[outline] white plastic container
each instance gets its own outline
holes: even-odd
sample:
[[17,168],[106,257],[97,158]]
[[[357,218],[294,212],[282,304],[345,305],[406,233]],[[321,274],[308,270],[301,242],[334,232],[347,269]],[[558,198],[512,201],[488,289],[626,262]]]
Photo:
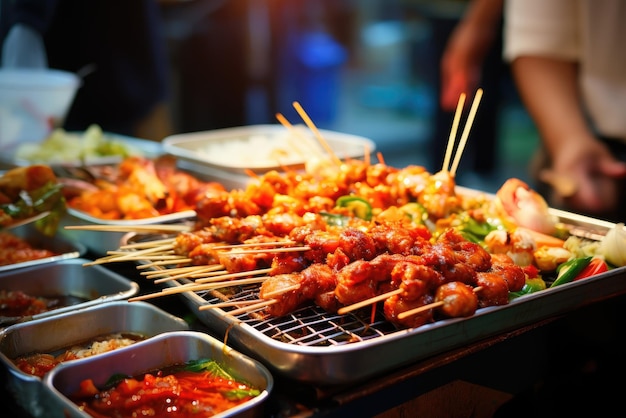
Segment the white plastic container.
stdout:
[[55,127],[61,126],[73,101],[77,91],[81,84],[81,80],[77,75],[65,71],[49,69],[0,69],[0,148],[19,142],[34,142],[43,140],[51,131]]

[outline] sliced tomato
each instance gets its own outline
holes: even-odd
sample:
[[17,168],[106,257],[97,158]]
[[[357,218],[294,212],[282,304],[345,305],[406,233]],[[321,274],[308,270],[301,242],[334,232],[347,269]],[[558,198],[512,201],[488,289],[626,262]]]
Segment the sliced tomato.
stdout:
[[573,281],[579,280],[599,274],[608,271],[608,266],[606,262],[602,259],[598,257],[594,257],[590,262],[581,272],[577,274]]

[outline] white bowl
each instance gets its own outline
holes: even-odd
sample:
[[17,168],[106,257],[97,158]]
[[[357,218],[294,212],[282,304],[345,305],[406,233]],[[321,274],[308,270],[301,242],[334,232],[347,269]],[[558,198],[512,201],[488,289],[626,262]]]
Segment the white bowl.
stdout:
[[20,142],[34,142],[43,140],[51,131],[55,127],[61,126],[81,84],[81,79],[74,73],[51,69],[0,69],[0,145],[4,146]]

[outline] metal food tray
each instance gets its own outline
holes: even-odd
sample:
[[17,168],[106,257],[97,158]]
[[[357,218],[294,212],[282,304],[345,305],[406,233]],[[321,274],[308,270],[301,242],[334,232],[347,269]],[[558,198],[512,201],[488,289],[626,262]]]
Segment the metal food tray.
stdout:
[[3,365],[2,371],[6,376],[4,380],[6,388],[20,406],[34,416],[45,416],[45,411],[40,402],[41,391],[43,387],[42,381],[39,377],[22,372],[12,361],[23,355],[39,353],[48,353],[52,354],[65,350],[74,345],[84,344],[98,337],[120,332],[133,333],[148,338],[167,332],[189,329],[189,325],[182,319],[170,314],[151,304],[143,302],[113,301],[111,302],[32,321],[12,325],[0,331],[0,361]]
[[[228,315],[230,308],[198,310],[199,306],[224,301],[213,293],[201,292],[185,292],[181,294],[186,304],[192,308],[202,322],[215,334],[223,337],[229,345],[261,361],[274,372],[299,381],[319,385],[335,385],[357,382],[443,352],[573,310],[590,303],[626,292],[626,266],[583,280],[574,282],[517,298],[507,305],[481,308],[472,317],[447,319],[412,329],[400,329],[384,319],[378,308],[375,320],[371,323],[371,309],[366,308],[343,315],[329,313],[315,306],[307,306],[285,316],[256,319],[253,314]],[[597,237],[604,235],[614,224],[557,210],[550,209],[561,221]],[[258,285],[253,285],[228,298],[235,301],[258,300]],[[167,286],[175,287],[189,282],[181,279],[165,282]]]
[[71,229],[66,229],[67,226],[99,226],[108,227],[119,226],[126,227],[167,224],[172,223],[181,223],[195,219],[196,215],[195,211],[189,210],[148,218],[128,220],[111,220],[96,218],[84,212],[72,208],[68,208],[65,216],[61,219],[59,227],[59,234],[67,239],[82,243],[96,256],[102,256],[106,255],[108,251],[119,248],[121,240],[126,232],[89,230]]
[[83,266],[92,260],[81,258],[73,258],[19,269],[8,272],[0,273],[0,289],[10,291],[21,291],[30,296],[40,297],[61,296],[71,296],[81,298],[86,301],[72,305],[63,307],[27,317],[12,317],[0,316],[0,327],[10,325],[17,322],[23,322],[51,316],[111,301],[127,299],[138,293],[139,289],[138,284],[100,265]]
[[[296,152],[297,148],[294,144],[294,154],[282,161],[263,157],[264,149],[259,149],[260,144],[253,142],[258,138],[264,138],[262,146],[268,148],[271,143],[288,136],[294,137],[296,143],[302,143],[302,137],[309,138],[314,142],[318,141],[313,134],[302,126],[293,126],[300,134],[293,134],[285,127],[279,124],[264,124],[226,128],[208,131],[177,134],[164,138],[162,142],[164,151],[181,159],[187,160],[197,166],[206,168],[215,175],[222,173],[236,174],[246,177],[249,170],[261,173],[270,170],[282,170],[286,167],[303,167],[305,162],[314,155],[305,149]],[[375,142],[368,138],[324,129],[318,131],[333,153],[340,158],[362,158],[366,152],[374,152],[376,148]],[[224,150],[234,145],[241,146],[238,154],[225,155]],[[254,158],[244,160],[244,154],[241,150],[254,150]],[[200,168],[199,172],[205,172]],[[281,146],[286,145],[281,142]]]
[[176,331],[162,334],[148,340],[98,356],[61,364],[46,375],[44,381],[48,393],[42,396],[42,403],[47,406],[45,418],[82,418],[90,416],[80,410],[67,396],[76,392],[81,381],[88,378],[93,379],[95,386],[101,386],[114,374],[120,373],[133,376],[152,370],[193,360],[204,359],[211,359],[216,361],[234,377],[252,385],[261,391],[258,396],[238,406],[212,416],[216,418],[251,417],[263,417],[263,405],[273,388],[273,378],[270,372],[260,363],[236,351],[214,338],[204,333],[192,331]]
[[20,268],[50,263],[61,260],[82,257],[86,252],[86,247],[80,243],[69,240],[59,237],[51,237],[44,234],[38,230],[32,222],[6,231],[5,232],[21,239],[25,241],[34,248],[48,250],[53,252],[57,255],[38,259],[4,265],[0,266],[0,273]]
[[[82,161],[55,161],[51,163],[48,161],[32,161],[21,159],[16,156],[20,143],[15,143],[4,146],[0,148],[0,169],[9,169],[22,166],[27,166],[35,164],[46,164],[54,166],[77,166],[102,165],[119,163],[124,158],[121,156],[112,156],[92,157]],[[164,153],[161,143],[159,142],[106,132],[102,132],[107,140],[119,142],[129,147],[131,154],[136,155],[142,155],[149,158],[158,156]],[[83,132],[68,132],[71,134],[78,134]]]

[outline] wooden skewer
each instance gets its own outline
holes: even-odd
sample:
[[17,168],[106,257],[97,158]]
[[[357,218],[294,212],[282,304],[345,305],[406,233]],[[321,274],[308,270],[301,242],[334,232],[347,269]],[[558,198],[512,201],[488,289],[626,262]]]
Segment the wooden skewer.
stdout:
[[276,296],[278,296],[288,292],[297,290],[300,288],[300,284],[296,284],[280,289],[278,289],[272,292],[268,292],[264,294],[264,299],[272,299]]
[[[305,144],[308,151],[319,158],[323,156],[319,148],[309,142],[309,138],[306,137],[287,120],[281,113],[277,113],[276,117],[283,126],[289,131],[292,136],[288,138],[289,141],[300,156],[302,156],[304,161],[308,160],[308,156],[303,153],[300,148],[300,145]],[[300,143],[293,142],[293,137],[300,139]]]
[[362,301],[361,301],[354,304],[342,307],[336,312],[341,315],[342,315],[355,310],[378,302],[386,299],[392,296],[400,294],[405,290],[402,289],[397,289]]
[[148,241],[150,242],[143,242],[124,245],[119,247],[121,249],[134,249],[149,248],[151,247],[163,245],[168,243],[173,244],[174,244],[175,240],[171,238],[167,238],[167,239]]
[[[267,306],[274,304],[278,302],[279,301],[275,299],[271,299],[269,300],[265,300],[261,302],[255,303],[257,304],[252,304],[246,307],[241,308],[228,312],[229,315],[235,316],[240,314],[245,313]],[[203,305],[198,309],[204,309],[202,308],[208,305]],[[206,309],[208,308],[203,308]]]
[[[342,307],[336,312],[339,314],[345,314],[354,310],[379,302],[395,295],[401,294],[404,290],[400,288],[388,292],[359,302],[354,304]],[[420,312],[426,310],[434,308],[443,304],[443,302],[435,302],[410,310],[398,314],[398,319],[402,319],[406,317]],[[473,288],[474,293],[480,291],[482,288],[481,286]]]
[[[430,309],[434,309],[440,306],[444,305],[445,301],[438,301],[426,305],[402,312],[398,314],[397,318],[401,320],[413,315],[415,315],[419,313]],[[477,287],[473,288],[474,293],[478,292],[483,289],[482,285]]]
[[204,272],[213,271],[223,269],[223,266],[219,265],[203,266],[189,266],[176,268],[172,268],[163,270],[155,271],[142,272],[139,274],[146,276],[146,278],[153,278],[172,275],[172,274],[189,273],[194,273],[199,271]]
[[192,259],[188,258],[182,258],[178,260],[162,260],[144,264],[137,266],[137,269],[145,269],[154,267],[158,266],[173,265],[184,264],[188,263],[192,261]]
[[224,302],[212,304],[205,304],[200,306],[199,309],[203,310],[220,308],[237,306],[244,305],[248,305],[257,304],[263,301],[263,299],[257,299],[253,300],[248,300],[234,301]]
[[89,265],[102,264],[110,262],[129,261],[135,261],[145,259],[159,260],[166,259],[181,259],[181,256],[161,256],[166,258],[160,258],[157,254],[161,251],[165,251],[171,249],[172,246],[169,244],[167,245],[159,246],[138,251],[129,252],[125,255],[114,255],[109,257],[105,257],[98,259],[91,263],[86,263]]
[[298,102],[293,102],[294,107],[305,123],[314,134],[322,146],[338,166],[342,164],[341,160],[338,158],[312,121],[308,115],[302,107]]
[[217,245],[212,247],[212,249],[231,249],[236,248],[255,247],[259,246],[261,247],[265,246],[288,245],[292,245],[296,243],[293,241],[273,241],[269,242],[249,243],[226,245]]
[[253,254],[262,253],[270,253],[289,252],[308,251],[312,249],[307,246],[301,246],[299,247],[287,247],[273,248],[261,249],[239,250],[235,249],[228,252],[224,254],[231,255]]
[[[172,274],[168,275],[164,278],[156,279],[154,281],[155,284],[173,280],[189,278],[189,272],[187,271],[181,271],[176,274]],[[214,271],[215,267],[216,266],[210,266],[200,270],[202,270],[201,272],[205,272]],[[155,278],[154,276],[150,276],[147,278]],[[198,270],[194,272],[199,273]],[[222,266],[218,266],[219,269]]]
[[127,299],[131,302],[145,300],[188,292],[193,292],[207,290],[217,289],[228,286],[248,284],[253,284],[266,279],[268,277],[253,277],[255,278],[242,279],[228,282],[224,282],[204,284],[198,284],[194,283],[166,288],[160,291],[134,297]]
[[260,283],[267,280],[268,276],[262,276],[260,277],[251,277],[240,279],[224,281],[203,283],[198,283],[196,282],[174,287],[164,289],[160,292],[167,294],[178,293],[189,291],[199,291],[224,288],[228,287]]
[[454,148],[456,140],[456,136],[460,119],[466,96],[466,94],[462,93],[459,99],[456,110],[451,131],[449,137],[446,149],[442,170],[448,172],[449,168],[450,161],[452,157],[452,151]]
[[[108,252],[107,250],[107,255],[112,256],[124,256],[129,254],[133,254],[134,253],[129,251],[115,250],[109,250]],[[167,251],[163,251],[158,253],[153,255],[159,256],[170,255],[174,255],[174,253],[171,249]],[[177,257],[181,257],[178,254]]]
[[397,316],[398,319],[401,320],[413,315],[415,315],[422,312],[427,310],[434,309],[444,304],[444,301],[439,301],[428,304],[409,310],[399,313]]
[[483,93],[483,89],[478,89],[474,98],[470,112],[463,131],[462,136],[460,140],[459,145],[456,151],[454,160],[451,168],[450,172],[454,177],[460,161],[460,159],[462,154],[468,138],[470,130],[473,124],[474,119],[477,111],[478,106],[481,100]]
[[197,283],[207,283],[220,281],[224,281],[224,279],[228,279],[240,277],[270,273],[272,268],[268,268],[266,269],[259,269],[251,271],[247,271],[234,273],[230,273],[208,278],[201,278],[194,281]]
[[191,231],[192,227],[188,225],[172,224],[155,224],[153,225],[128,225],[130,226],[122,225],[83,225],[65,226],[65,229],[70,230],[87,230],[111,232],[158,232],[163,231],[182,232]]

